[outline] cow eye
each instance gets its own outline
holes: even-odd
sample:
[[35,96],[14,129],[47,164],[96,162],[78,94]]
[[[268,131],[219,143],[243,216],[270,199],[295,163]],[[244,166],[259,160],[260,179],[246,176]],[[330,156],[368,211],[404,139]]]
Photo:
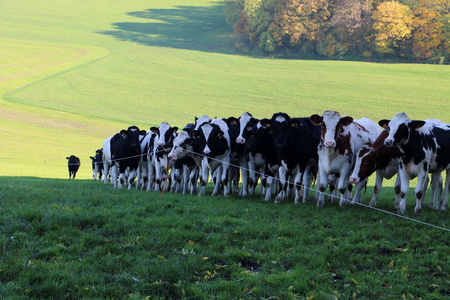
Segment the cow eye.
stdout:
[[246,128],[248,129],[246,130],[251,131],[252,129],[252,127],[250,126]]

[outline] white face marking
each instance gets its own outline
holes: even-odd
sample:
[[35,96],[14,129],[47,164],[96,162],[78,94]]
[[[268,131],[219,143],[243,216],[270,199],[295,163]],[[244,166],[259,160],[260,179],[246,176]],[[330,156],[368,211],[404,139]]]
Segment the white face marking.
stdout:
[[202,116],[196,120],[195,126],[194,130],[198,130],[201,125],[205,123],[209,123],[211,120],[210,116],[204,115]]
[[335,135],[336,127],[341,118],[341,116],[336,112],[332,111],[328,111],[323,114],[323,122],[326,128],[326,132],[324,138],[324,145],[330,145],[334,147],[336,143],[335,139]]
[[162,122],[159,127],[159,137],[157,143],[157,145],[164,145],[166,144],[165,137],[165,133],[170,129],[170,125],[166,122]]
[[243,137],[243,133],[248,123],[252,118],[252,116],[247,112],[246,112],[240,117],[239,122],[240,120],[240,130],[239,135],[237,138],[237,142],[243,144],[245,143],[245,139]]
[[276,121],[280,123],[287,121],[285,120],[287,119],[283,116],[277,116],[275,120]]

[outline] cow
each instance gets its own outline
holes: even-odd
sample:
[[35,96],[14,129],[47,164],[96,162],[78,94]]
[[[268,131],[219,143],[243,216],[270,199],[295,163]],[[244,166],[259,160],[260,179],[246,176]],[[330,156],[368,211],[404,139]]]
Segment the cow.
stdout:
[[[193,194],[197,192],[197,181],[203,157],[197,154],[202,151],[196,147],[196,138],[192,136],[192,132],[195,128],[195,124],[188,124],[182,129],[173,142],[173,147],[171,151],[168,155],[168,158],[174,162],[174,167],[176,172],[181,169],[183,178],[182,193],[187,194],[190,185],[190,193]],[[181,181],[180,175],[177,174],[176,179]]]
[[68,161],[68,167],[69,175],[69,179],[74,179],[79,168],[81,164],[80,160],[77,156],[71,155],[70,157],[66,157],[66,158]]
[[173,146],[173,141],[175,137],[179,127],[172,127],[166,122],[162,122],[158,128],[152,126],[151,130],[157,132],[158,136],[154,144],[153,157],[155,168],[155,191],[160,191],[162,187],[161,188],[161,183],[165,180],[168,174],[169,166],[169,161],[167,155],[171,150]]
[[439,120],[411,120],[409,116],[403,112],[399,112],[390,120],[382,120],[379,122],[387,122],[389,134],[383,143],[389,147],[399,147],[401,154],[399,165],[399,174],[401,182],[401,187],[399,211],[402,215],[406,210],[406,197],[409,187],[409,180],[418,177],[417,184],[415,189],[416,203],[414,211],[416,215],[421,213],[423,198],[425,195],[429,172],[435,179],[435,184],[439,184],[439,178],[437,174],[446,171],[446,180],[444,186],[444,203],[436,203],[436,208],[445,211],[448,205],[448,199],[450,180],[450,124],[443,123]]
[[92,160],[93,180],[98,180],[102,181],[103,169],[103,149],[97,149],[96,152],[95,156],[90,156],[91,161]]
[[[356,157],[355,166],[349,180],[351,184],[356,184],[367,179],[372,174],[376,171],[376,179],[373,196],[369,204],[371,206],[376,206],[376,202],[380,191],[381,191],[383,179],[389,179],[396,175],[398,170],[398,165],[401,153],[398,147],[385,147],[384,142],[390,132],[384,129],[373,143],[367,143],[357,152]],[[394,189],[396,196],[394,207],[398,209],[400,201],[400,177],[397,175]],[[384,127],[384,124],[378,123],[383,127]]]
[[[341,116],[337,111],[325,111],[321,116],[314,114],[310,116],[312,123],[321,127],[321,137],[318,149],[319,162],[318,165],[318,175],[319,195],[316,206],[321,207],[324,203],[324,194],[327,184],[329,174],[339,174],[337,187],[341,195],[339,205],[343,208],[351,197],[351,190],[352,186],[349,183],[350,174],[353,168],[356,154],[364,144],[375,141],[381,131],[378,125],[366,117],[355,121],[351,116]],[[356,193],[351,202],[360,202],[361,192],[367,181],[362,181],[356,185]]]
[[228,196],[230,193],[230,188],[228,184],[231,155],[231,144],[229,128],[225,121],[216,117],[210,123],[206,123],[200,126],[198,130],[193,132],[200,137],[204,146],[202,153],[204,156],[202,164],[201,188],[200,193],[202,196],[205,192],[208,176],[208,171],[216,177],[214,190],[213,191],[212,196],[218,195],[222,183],[224,190],[224,196]]
[[[117,171],[117,164],[118,166],[118,184],[114,177],[117,175],[116,171],[113,172],[113,178],[112,176],[114,187],[121,188],[126,182],[130,190],[134,181],[141,157],[141,149],[139,141],[140,135],[146,134],[146,131],[140,129],[136,126],[130,126],[127,130],[123,130],[115,135],[109,140],[111,159],[114,163],[114,167]],[[127,177],[125,173],[129,168],[129,173]],[[106,149],[104,147],[104,154]]]
[[261,177],[261,196],[268,202],[271,198],[275,182],[273,181],[280,166],[280,163],[273,136],[273,128],[270,119],[264,118],[260,120],[246,144],[249,160],[249,173],[250,181],[254,184],[249,187],[251,191],[255,189],[258,177]]
[[250,154],[247,150],[246,144],[249,139],[256,128],[259,120],[254,118],[250,113],[245,112],[238,118],[239,130],[238,135],[236,139],[237,149],[237,158],[241,171],[242,183],[242,187],[238,195],[245,197],[248,193],[252,196],[256,184],[255,179],[255,170],[250,169],[249,164],[250,158],[249,156]]
[[111,139],[115,136],[111,136],[104,140],[103,145],[103,153],[102,157],[103,165],[103,181],[105,185],[108,181],[109,177],[111,181],[111,184],[115,186],[117,183],[117,167],[115,163],[112,159],[111,146]]
[[153,152],[154,154],[154,147],[155,141],[158,137],[156,128],[152,127],[153,130],[148,130],[145,135],[140,136],[140,145],[142,154],[138,170],[137,171],[137,180],[136,189],[145,189],[146,191],[150,191],[153,189],[154,177],[154,169],[155,169]]

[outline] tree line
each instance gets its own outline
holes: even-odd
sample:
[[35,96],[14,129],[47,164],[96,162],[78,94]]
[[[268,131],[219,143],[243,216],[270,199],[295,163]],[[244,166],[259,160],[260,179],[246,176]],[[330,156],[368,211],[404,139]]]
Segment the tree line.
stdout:
[[336,58],[394,59],[438,63],[448,63],[450,58],[450,0],[402,0],[394,1],[372,0],[226,0],[224,9],[227,22],[233,26],[236,35],[235,46],[238,52],[249,54],[264,54],[294,57],[305,56]]

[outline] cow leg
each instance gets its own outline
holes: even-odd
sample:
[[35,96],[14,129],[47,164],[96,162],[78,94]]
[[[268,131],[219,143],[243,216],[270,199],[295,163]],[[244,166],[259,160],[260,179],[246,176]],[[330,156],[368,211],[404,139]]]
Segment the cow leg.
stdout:
[[396,176],[396,181],[394,186],[394,190],[396,195],[396,199],[394,205],[395,209],[399,209],[401,199],[400,194],[401,196],[401,180],[399,175]]
[[147,164],[148,174],[148,180],[146,188],[146,191],[151,191],[153,186],[154,176],[154,168],[153,163],[151,160],[150,156],[148,156]]
[[347,203],[351,201],[351,192],[348,187],[349,181],[350,172],[349,168],[343,168],[345,169],[341,170],[340,175],[338,182],[338,186],[337,187],[341,195],[340,197],[340,201],[339,203],[340,207],[345,207]]
[[369,206],[374,207],[376,206],[377,199],[382,187],[383,178],[380,171],[378,169],[376,172],[376,179],[375,183],[373,196],[370,202],[369,201]]
[[362,191],[366,185],[367,183],[367,177],[365,180],[361,181],[360,182],[356,184],[355,189],[355,194],[353,198],[351,203],[353,204],[356,203],[362,203],[361,199],[361,195]]
[[[305,190],[305,174],[309,172],[306,169],[304,173],[302,173],[299,169],[298,171],[294,173],[294,182],[295,194],[295,198],[294,200],[295,204],[299,204],[302,199],[302,177],[303,179],[303,193]],[[302,201],[303,203],[305,202],[303,201]],[[303,196],[304,198],[304,193]]]
[[446,178],[444,186],[444,199],[442,204],[440,208],[441,211],[446,211],[448,207],[448,202],[450,186],[450,169],[447,169],[446,172]]
[[438,173],[432,173],[431,176],[431,196],[428,204],[429,208],[439,210],[442,204],[442,179],[441,172],[436,172]]
[[127,182],[128,182],[128,190],[130,190],[134,181],[136,178],[137,174],[136,169],[132,169],[129,174]]
[[246,197],[248,192],[248,182],[249,176],[248,165],[247,160],[243,158],[243,159],[240,160],[240,169],[242,181],[242,186],[240,191],[239,196]]
[[104,174],[104,184],[106,184],[108,180],[109,172],[110,164],[106,161],[104,159],[104,166],[103,164],[104,168],[103,172]]
[[321,167],[319,165],[318,178],[318,197],[316,206],[318,207],[322,207],[324,204],[324,193],[327,187],[328,181],[328,175],[326,171]]
[[272,176],[268,176],[266,181],[265,196],[265,201],[270,201],[271,199],[273,187],[274,177]]
[[220,190],[220,185],[222,182],[221,177],[220,179],[219,176],[222,177],[222,173],[223,167],[221,163],[213,173],[212,171],[212,177],[215,178],[214,183],[214,188],[212,194],[212,196],[215,196],[219,194]]
[[406,197],[409,190],[409,180],[406,173],[405,174],[404,168],[400,168],[398,172],[398,176],[400,176],[400,182],[401,180],[400,189],[400,199],[398,213],[403,214],[406,210]]
[[112,165],[111,176],[111,182],[115,189],[116,188],[117,188],[118,169],[118,165],[116,162],[113,167]]
[[279,179],[280,185],[281,185],[279,194],[277,195],[274,203],[278,203],[277,204],[281,202],[286,198],[287,182],[286,178],[287,176],[287,171],[285,167],[284,166],[280,166],[279,171]]
[[209,179],[209,168],[208,163],[206,157],[202,160],[201,177],[201,184],[199,192],[199,196],[205,195],[206,191],[206,186]]
[[223,184],[224,188],[224,196],[229,196],[231,191],[231,184],[229,184],[230,179],[229,181],[230,171],[230,167],[229,162],[226,162],[221,164],[222,166],[221,172],[218,172],[218,175],[222,174],[221,175],[221,180]]
[[415,189],[416,201],[416,205],[414,211],[416,215],[420,214],[420,213],[422,209],[423,197],[425,196],[428,179],[428,172],[426,171],[418,174],[418,180],[417,185]]

